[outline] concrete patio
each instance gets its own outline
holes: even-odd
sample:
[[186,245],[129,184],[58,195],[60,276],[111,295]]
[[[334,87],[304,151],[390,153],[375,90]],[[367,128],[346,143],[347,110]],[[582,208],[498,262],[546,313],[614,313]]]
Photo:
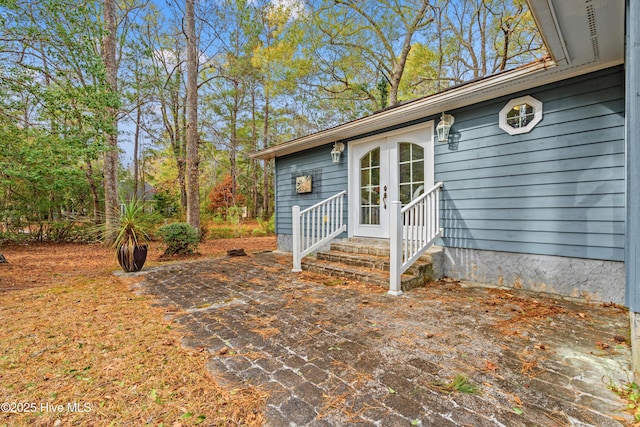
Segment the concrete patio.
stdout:
[[566,426],[620,426],[630,424],[632,417],[623,411],[627,404],[607,387],[631,380],[627,310],[612,304],[578,302],[514,290],[471,287],[452,281],[440,281],[392,298],[380,287],[307,273],[291,273],[291,257],[273,253],[259,253],[245,257],[213,259],[151,268],[138,286],[139,291],[155,296],[168,315],[185,328],[184,345],[210,352],[209,370],[230,387],[256,386],[268,393],[266,417],[270,426]]

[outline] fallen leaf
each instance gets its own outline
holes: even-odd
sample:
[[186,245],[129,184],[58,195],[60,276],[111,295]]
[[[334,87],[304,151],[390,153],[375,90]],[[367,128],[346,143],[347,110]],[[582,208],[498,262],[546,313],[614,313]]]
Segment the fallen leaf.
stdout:
[[490,361],[486,360],[485,361],[485,369],[491,371],[496,371],[498,368],[499,367]]
[[513,407],[512,409],[514,413],[519,414],[517,415],[521,415],[523,414],[523,410],[521,408],[517,407]]
[[580,313],[577,313],[578,316],[582,318],[586,318],[588,316],[584,313],[578,312]]
[[223,355],[228,353],[229,350],[228,347],[223,347],[223,348],[219,350],[217,354],[219,355]]
[[547,350],[547,346],[543,344],[537,344],[536,343],[535,348],[537,348],[541,350]]

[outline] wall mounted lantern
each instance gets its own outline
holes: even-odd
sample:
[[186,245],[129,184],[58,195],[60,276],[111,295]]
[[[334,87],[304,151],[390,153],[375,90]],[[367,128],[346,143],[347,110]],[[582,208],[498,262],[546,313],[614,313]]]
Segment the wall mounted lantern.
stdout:
[[344,150],[345,146],[344,143],[341,143],[335,142],[333,148],[331,151],[331,155],[333,163],[339,163],[340,161],[341,154]]
[[448,142],[449,138],[449,134],[451,127],[455,121],[453,116],[443,112],[441,119],[436,128],[437,136],[439,142]]

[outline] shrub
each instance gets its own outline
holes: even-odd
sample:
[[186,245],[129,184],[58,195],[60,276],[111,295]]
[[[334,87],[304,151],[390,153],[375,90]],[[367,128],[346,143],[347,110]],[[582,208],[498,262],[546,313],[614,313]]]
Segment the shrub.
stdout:
[[166,246],[165,255],[184,254],[189,254],[194,252],[198,245],[200,240],[200,237],[196,229],[186,223],[173,223],[162,226],[156,231]]
[[275,233],[275,214],[273,214],[269,220],[262,220],[258,217],[257,220],[259,227],[252,230],[252,236],[264,236],[271,235]]

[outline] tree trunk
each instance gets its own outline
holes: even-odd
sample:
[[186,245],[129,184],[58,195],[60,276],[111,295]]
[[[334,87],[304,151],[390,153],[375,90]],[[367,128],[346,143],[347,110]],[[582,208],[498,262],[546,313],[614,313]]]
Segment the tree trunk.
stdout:
[[99,224],[101,219],[100,216],[100,204],[98,191],[98,187],[96,184],[91,161],[88,157],[85,161],[86,164],[85,175],[89,184],[92,196],[93,202],[93,219],[95,224]]
[[[264,160],[263,175],[263,218],[269,218],[269,183],[268,164],[268,160]],[[268,148],[269,144],[269,90],[265,86],[265,97],[264,118],[263,139],[264,137],[263,148],[264,149]]]
[[[136,125],[134,137],[133,167],[134,191],[134,196],[137,200],[140,195],[138,194],[139,186],[139,144],[142,112],[141,111],[140,99],[138,99],[136,109]],[[141,199],[144,199],[144,185],[142,188],[142,195]]]
[[238,149],[237,130],[237,120],[239,108],[239,84],[237,80],[233,80],[234,90],[234,97],[230,120],[231,133],[229,154],[231,182],[231,194],[232,198],[231,203],[234,207],[236,205],[237,195],[237,153]]
[[[110,244],[115,240],[116,225],[119,218],[118,201],[117,175],[118,171],[118,145],[117,122],[117,109],[111,105],[107,110],[107,116],[111,126],[107,139],[107,146],[104,155],[104,182],[105,204],[105,222],[106,228],[105,243]],[[115,94],[117,90],[116,38],[116,9],[115,0],[104,0],[104,18],[105,34],[103,40],[103,49],[102,53],[106,71],[106,82],[108,92]]]
[[199,231],[200,227],[199,194],[199,169],[197,113],[198,91],[198,86],[197,82],[198,74],[198,57],[195,24],[195,7],[194,0],[186,0],[185,16],[186,24],[187,52],[187,133],[186,145],[187,187],[187,223]]
[[[255,159],[251,159],[251,191],[252,207],[251,214],[252,218],[257,218],[258,214],[258,161]],[[251,115],[252,129],[251,127],[252,148],[254,152],[258,152],[258,142],[256,124],[256,107],[255,92],[256,88],[254,83],[252,88]]]

